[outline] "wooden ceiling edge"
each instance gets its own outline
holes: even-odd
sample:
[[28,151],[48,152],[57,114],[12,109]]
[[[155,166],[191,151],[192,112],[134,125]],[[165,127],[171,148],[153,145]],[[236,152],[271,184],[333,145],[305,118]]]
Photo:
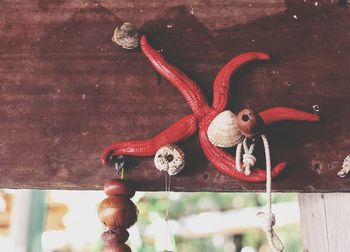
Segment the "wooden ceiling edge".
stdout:
[[[66,185],[58,187],[51,186],[40,186],[24,185],[18,186],[4,185],[0,185],[0,189],[23,190],[31,189],[34,190],[56,190],[79,191],[103,191],[103,186],[102,184],[98,186],[78,187],[80,186],[68,186]],[[259,189],[236,189],[232,190],[224,189],[216,188],[218,189],[198,188],[186,188],[185,191],[183,187],[179,188],[175,187],[171,188],[171,192],[188,193],[202,192],[223,193],[264,193],[266,188],[262,185],[263,188]],[[321,189],[316,188],[312,189],[272,189],[272,193],[350,193],[350,188],[341,189],[341,188],[336,190],[332,189]],[[138,192],[165,192],[165,190],[157,190],[157,188],[144,187],[139,189],[136,188]]]

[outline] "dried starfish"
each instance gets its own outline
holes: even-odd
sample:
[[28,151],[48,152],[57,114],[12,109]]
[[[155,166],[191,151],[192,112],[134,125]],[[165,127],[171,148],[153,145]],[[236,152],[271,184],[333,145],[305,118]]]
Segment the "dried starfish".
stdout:
[[[233,74],[237,71],[239,67],[249,62],[257,60],[268,60],[271,58],[266,53],[258,52],[250,52],[242,54],[234,58],[226,64],[218,74],[214,82],[213,103],[211,108],[206,101],[204,95],[198,85],[194,82],[181,71],[166,61],[161,54],[152,48],[148,43],[145,35],[142,35],[140,43],[143,52],[157,71],[177,88],[182,94],[194,113],[184,117],[159,134],[150,139],[129,141],[116,142],[104,149],[102,156],[102,162],[105,166],[111,157],[124,155],[133,156],[154,156],[158,149],[165,145],[181,141],[191,136],[199,129],[199,138],[201,146],[210,163],[221,172],[232,177],[245,181],[254,182],[262,182],[266,181],[266,171],[263,169],[255,169],[248,176],[236,169],[235,158],[220,148],[216,147],[209,141],[207,131],[209,125],[217,115],[225,109],[228,100],[230,79]],[[261,112],[259,114],[265,126],[274,122],[286,120],[315,122],[319,121],[319,117],[313,114],[290,108],[282,107],[274,107]],[[272,177],[276,177],[286,166],[286,162],[281,162],[274,167],[271,172]]]

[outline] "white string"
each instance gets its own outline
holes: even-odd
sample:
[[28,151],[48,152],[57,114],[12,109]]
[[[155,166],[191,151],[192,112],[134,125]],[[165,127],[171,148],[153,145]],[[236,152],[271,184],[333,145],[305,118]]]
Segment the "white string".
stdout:
[[242,142],[241,142],[237,145],[236,152],[236,169],[241,172],[243,172],[243,170],[241,166],[241,158],[242,146]]
[[257,212],[257,216],[262,218],[262,227],[265,232],[267,236],[268,241],[271,248],[274,252],[281,252],[284,250],[284,246],[282,242],[278,236],[273,229],[276,222],[274,214],[272,212],[271,188],[271,162],[269,144],[266,136],[262,134],[261,137],[264,145],[266,164],[266,212]]
[[[165,173],[165,189],[166,193],[165,208],[165,247],[166,251],[172,251],[172,250],[175,246],[174,247],[174,242],[172,238],[172,233],[169,221],[169,198],[171,183],[171,177],[167,172],[163,172]],[[168,243],[169,239],[173,248],[170,248],[169,250],[169,245]]]
[[[272,213],[271,186],[271,157],[268,140],[266,136],[262,134],[261,137],[264,145],[266,164],[266,212],[258,212],[257,216],[262,218],[262,228],[266,234],[270,247],[273,252],[281,252],[284,250],[284,246],[282,242],[278,236],[273,229],[276,222],[274,214]],[[250,168],[254,166],[256,162],[256,158],[253,154],[254,148],[255,147],[254,138],[253,141],[249,147],[248,146],[247,137],[244,140],[237,145],[236,154],[236,169],[241,172],[243,172],[242,166],[241,164],[242,148],[244,149],[243,160],[244,173],[248,176],[251,173]]]

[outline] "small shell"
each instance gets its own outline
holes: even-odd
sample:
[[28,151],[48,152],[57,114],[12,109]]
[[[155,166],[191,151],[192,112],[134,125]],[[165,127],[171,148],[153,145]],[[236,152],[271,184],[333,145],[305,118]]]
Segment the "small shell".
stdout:
[[342,169],[338,172],[338,176],[343,178],[347,176],[350,171],[350,155],[348,155],[344,160],[342,165]]
[[133,49],[139,46],[139,35],[138,31],[136,27],[130,23],[126,22],[121,27],[117,27],[114,31],[113,38],[112,36],[112,41],[123,47],[125,49]]
[[177,146],[173,144],[169,144],[164,146],[158,150],[155,156],[154,161],[156,168],[160,171],[165,171],[171,176],[175,175],[181,171],[184,168],[185,164],[185,155],[183,151]]
[[236,115],[229,110],[221,112],[218,116],[217,115],[211,123],[208,128],[208,137],[211,143],[216,146],[225,148],[232,147],[236,145],[243,140],[244,137],[239,129],[238,130]]

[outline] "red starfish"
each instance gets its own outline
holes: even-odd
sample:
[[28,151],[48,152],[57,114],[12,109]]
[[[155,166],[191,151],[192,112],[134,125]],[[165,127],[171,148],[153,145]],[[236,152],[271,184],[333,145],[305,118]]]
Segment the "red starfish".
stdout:
[[[199,86],[195,83],[181,71],[167,62],[161,55],[149,45],[145,36],[141,36],[140,44],[143,52],[157,71],[170,82],[179,89],[194,113],[184,117],[156,136],[150,139],[119,142],[114,143],[104,149],[102,156],[102,164],[107,164],[110,157],[123,155],[136,156],[154,156],[158,149],[167,144],[178,142],[192,136],[199,129],[199,137],[200,143],[204,152],[211,164],[224,174],[246,181],[253,182],[261,182],[266,181],[266,173],[264,169],[254,169],[249,176],[235,169],[235,158],[220,148],[215,146],[209,141],[207,131],[209,125],[216,116],[225,109],[228,100],[229,86],[230,79],[239,67],[249,62],[256,60],[269,60],[269,55],[261,52],[250,52],[242,54],[234,58],[225,65],[219,73],[214,82],[213,103],[210,108]],[[283,107],[274,107],[258,113],[266,126],[274,122],[285,120],[302,121],[314,122],[319,121],[319,116],[294,109]],[[285,168],[286,162],[281,162],[274,167],[271,172],[272,177],[276,176]]]

